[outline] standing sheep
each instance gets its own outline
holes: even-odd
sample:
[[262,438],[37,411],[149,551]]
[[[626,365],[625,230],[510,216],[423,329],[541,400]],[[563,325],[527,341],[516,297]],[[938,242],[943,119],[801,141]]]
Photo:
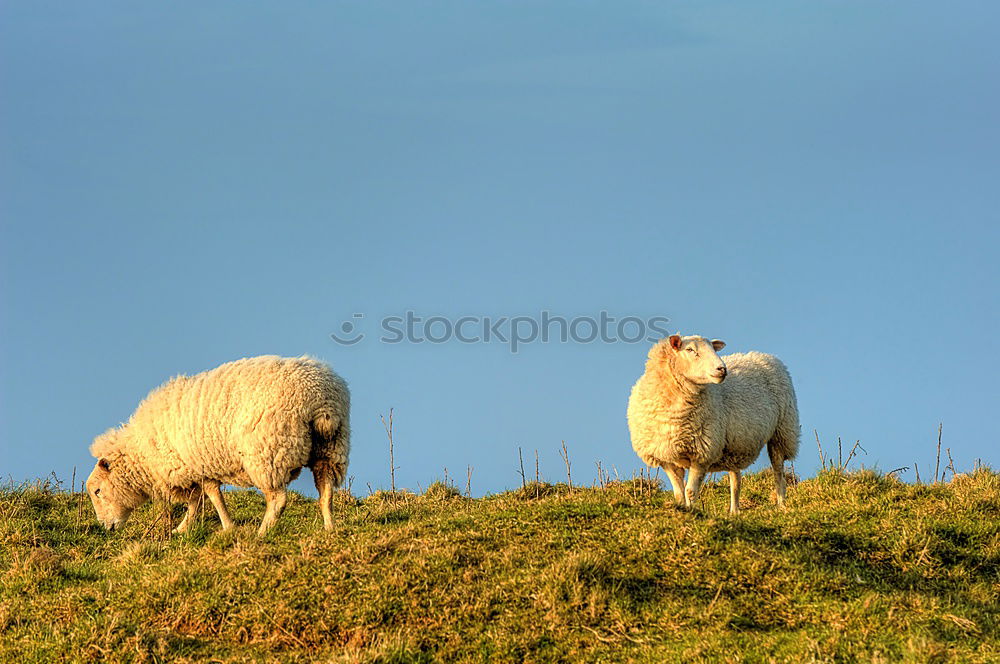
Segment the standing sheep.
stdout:
[[219,485],[255,486],[263,491],[267,505],[258,533],[263,534],[274,524],[285,506],[287,484],[297,477],[304,465],[312,469],[325,529],[332,530],[332,492],[345,479],[349,450],[349,393],[346,383],[326,365],[309,357],[291,358],[265,356],[234,361],[193,376],[178,376],[150,393],[126,423],[95,438],[90,452],[99,459],[86,485],[99,521],[111,530],[123,525],[133,510],[154,496],[187,504],[187,513],[174,532],[186,532],[193,524],[206,494],[213,504],[225,530],[233,527]]
[[[646,464],[663,467],[670,479],[677,503],[690,507],[696,502],[705,473],[724,470],[729,472],[731,493],[730,513],[738,514],[741,471],[753,463],[766,442],[774,475],[778,505],[784,505],[785,487],[784,461],[796,457],[799,440],[799,424],[795,393],[786,367],[774,356],[757,352],[731,354],[720,358],[716,353],[726,345],[723,341],[694,336],[674,335],[657,343],[649,352],[645,372],[632,388],[627,413],[633,449]],[[689,469],[685,491],[684,469]]]

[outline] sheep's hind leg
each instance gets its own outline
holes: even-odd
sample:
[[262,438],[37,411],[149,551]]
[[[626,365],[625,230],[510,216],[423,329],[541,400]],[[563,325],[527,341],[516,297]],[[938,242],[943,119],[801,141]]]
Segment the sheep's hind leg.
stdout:
[[730,483],[730,492],[731,496],[730,505],[730,514],[735,515],[739,513],[739,501],[741,485],[741,472],[738,470],[732,470],[728,471]]
[[671,483],[676,503],[681,506],[685,506],[685,481],[683,468],[670,463],[664,463],[660,465],[665,471]]
[[224,531],[234,528],[234,524],[229,514],[221,492],[219,482],[204,482],[203,488],[216,510],[218,514]]
[[786,488],[786,482],[784,470],[784,464],[785,460],[782,453],[775,444],[768,443],[768,452],[772,467],[775,483],[776,502],[779,507],[784,507]]
[[699,466],[691,465],[688,472],[687,484],[685,495],[687,508],[693,508],[698,498],[701,486],[706,474],[706,470]]
[[332,503],[334,480],[334,470],[330,461],[325,459],[316,462],[312,467],[312,471],[314,476],[314,482],[319,494],[318,502],[324,525],[324,529],[328,531],[333,530]]
[[264,516],[258,531],[258,535],[263,535],[273,526],[282,512],[285,506],[287,496],[287,492],[285,488],[277,489],[263,489],[267,505]]
[[200,511],[204,500],[204,493],[199,489],[193,491],[187,502],[187,510],[181,522],[171,531],[176,534],[180,534],[188,532],[192,526]]

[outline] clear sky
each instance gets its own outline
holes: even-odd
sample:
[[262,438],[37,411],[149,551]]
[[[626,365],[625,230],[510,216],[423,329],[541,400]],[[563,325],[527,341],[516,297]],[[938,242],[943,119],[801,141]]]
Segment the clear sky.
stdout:
[[[516,486],[517,447],[539,451],[543,476],[561,479],[560,441],[566,441],[578,482],[592,482],[597,460],[627,476],[642,465],[630,448],[624,411],[630,387],[642,371],[648,343],[533,343],[513,353],[504,343],[382,344],[378,320],[391,315],[491,316],[666,316],[671,329],[725,339],[729,351],[764,350],[785,360],[797,387],[804,436],[798,471],[810,474],[818,464],[813,429],[827,442],[862,440],[866,462],[886,470],[919,462],[924,478],[931,473],[938,422],[959,468],[997,462],[998,250],[1000,246],[1000,6],[995,1],[917,2],[500,2],[62,3],[16,0],[0,7],[0,207],[2,264],[0,476],[18,480],[91,468],[91,438],[128,417],[145,393],[172,375],[197,372],[246,355],[309,353],[329,362],[352,387],[354,491],[388,486],[387,444],[378,415],[395,408],[398,485],[415,488],[472,467],[475,494]],[[368,336],[350,347],[329,338],[346,320]]]

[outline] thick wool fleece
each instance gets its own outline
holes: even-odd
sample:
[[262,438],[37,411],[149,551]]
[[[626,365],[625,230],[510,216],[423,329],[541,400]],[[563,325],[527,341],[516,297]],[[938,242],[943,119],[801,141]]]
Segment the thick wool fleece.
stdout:
[[125,425],[99,436],[90,448],[93,456],[107,459],[114,468],[119,491],[183,499],[186,492],[209,480],[240,486],[255,486],[263,490],[284,488],[303,467],[323,463],[332,467],[335,485],[344,482],[349,452],[349,393],[345,382],[323,363],[309,357],[291,358],[264,356],[235,361],[193,376],[178,376],[150,393]]
[[698,385],[672,375],[670,362],[656,361],[652,352],[644,374],[634,386],[630,397],[627,414],[633,448],[643,461],[652,466],[671,464],[684,468],[698,466],[708,471],[739,471],[752,464],[765,444],[769,444],[769,453],[782,461],[794,458],[798,451],[799,427],[796,399],[790,376],[783,363],[774,356],[757,352],[722,355],[729,374],[722,383]]

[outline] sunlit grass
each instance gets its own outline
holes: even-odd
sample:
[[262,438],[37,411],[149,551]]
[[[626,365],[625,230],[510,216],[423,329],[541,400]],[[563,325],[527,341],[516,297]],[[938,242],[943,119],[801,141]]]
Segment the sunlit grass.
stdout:
[[4,661],[340,661],[347,662],[696,661],[1000,662],[1000,475],[983,468],[945,483],[912,486],[874,471],[829,471],[790,486],[787,510],[774,507],[768,472],[746,477],[740,517],[727,517],[728,487],[724,481],[708,484],[698,512],[676,510],[671,495],[650,479],[609,483],[604,489],[542,484],[475,500],[437,482],[421,494],[380,492],[361,500],[343,493],[336,500],[337,527],[326,534],[313,501],[294,494],[277,526],[262,539],[254,535],[264,502],[254,491],[227,494],[238,529],[223,533],[210,512],[188,535],[169,537],[169,522],[158,505],[141,509],[122,532],[106,533],[95,523],[85,496],[65,492],[46,481],[0,490],[0,658]]

